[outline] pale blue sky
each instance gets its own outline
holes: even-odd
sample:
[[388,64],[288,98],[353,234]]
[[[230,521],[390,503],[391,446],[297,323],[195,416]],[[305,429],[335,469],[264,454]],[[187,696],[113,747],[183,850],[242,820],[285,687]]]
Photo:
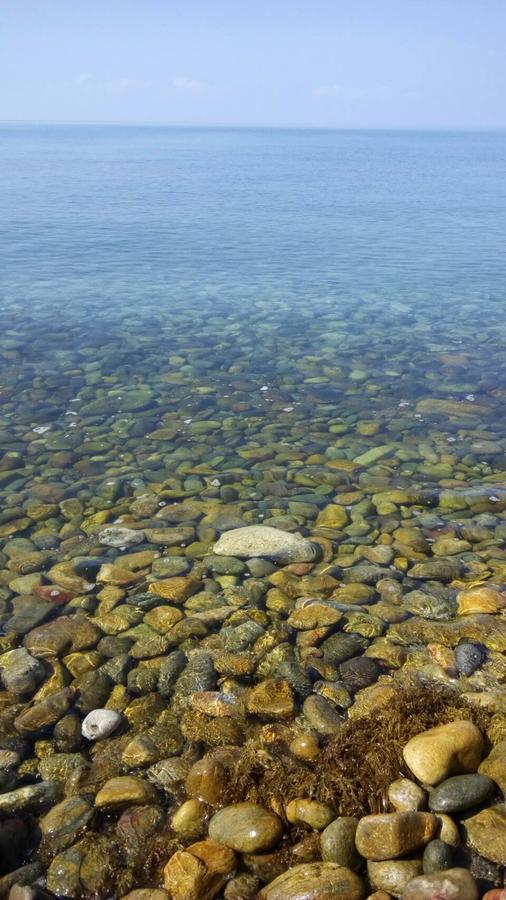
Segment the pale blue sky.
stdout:
[[0,0],[0,119],[215,124],[307,125],[346,127],[506,127],[506,0]]

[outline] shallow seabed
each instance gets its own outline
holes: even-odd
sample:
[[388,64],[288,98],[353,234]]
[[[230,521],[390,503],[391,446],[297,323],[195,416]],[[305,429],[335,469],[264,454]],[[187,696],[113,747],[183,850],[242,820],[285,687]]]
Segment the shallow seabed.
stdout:
[[[506,621],[506,479],[505,136],[22,127],[0,129],[0,158],[8,178],[0,238],[5,251],[2,294],[0,460],[1,765],[0,844],[11,848],[0,890],[13,883],[10,871],[28,863],[24,878],[61,897],[122,897],[135,887],[163,885],[161,871],[173,852],[206,835],[209,817],[227,800],[266,799],[259,772],[273,766],[286,776],[286,802],[309,793],[349,816],[387,809],[385,796],[345,793],[352,775],[331,798],[310,776],[345,723],[395,705],[395,698],[422,685],[442,720],[446,720],[431,691],[445,687],[457,704],[469,699],[492,745],[506,738]],[[243,853],[234,862],[243,878],[225,897],[249,897],[290,865],[321,858],[309,824],[290,821],[273,785],[273,807],[283,820],[284,840],[262,859]],[[308,537],[320,545],[320,561],[281,566],[265,558],[244,559],[212,553],[219,536],[235,527],[260,523]],[[96,743],[80,735],[85,714],[106,707],[122,714],[116,732]],[[225,783],[238,759],[217,749],[248,746],[250,783],[238,770],[236,793]],[[471,859],[484,887],[503,883],[500,864]],[[186,782],[189,769],[211,750],[218,761],[197,772]],[[108,780],[127,775],[135,781],[104,790]],[[25,646],[33,661],[10,654]],[[432,724],[421,709],[419,731]]]

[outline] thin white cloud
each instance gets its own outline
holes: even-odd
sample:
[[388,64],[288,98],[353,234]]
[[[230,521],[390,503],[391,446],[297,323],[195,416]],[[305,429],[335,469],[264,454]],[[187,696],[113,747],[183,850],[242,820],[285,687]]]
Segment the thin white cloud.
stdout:
[[113,95],[124,95],[149,89],[153,86],[152,82],[131,77],[121,77],[113,79],[99,79],[89,73],[81,73],[76,78],[74,84],[80,91],[107,93]]

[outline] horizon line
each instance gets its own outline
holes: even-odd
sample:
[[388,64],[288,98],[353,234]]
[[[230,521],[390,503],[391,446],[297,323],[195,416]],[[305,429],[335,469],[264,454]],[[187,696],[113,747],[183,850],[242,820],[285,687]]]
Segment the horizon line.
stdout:
[[387,125],[331,125],[312,123],[268,123],[256,122],[246,123],[216,122],[212,123],[165,121],[161,120],[73,120],[51,119],[0,119],[0,126],[11,125],[76,126],[138,127],[199,129],[274,130],[352,131],[443,132],[470,132],[481,133],[502,132],[506,131],[506,125],[433,125],[425,124]]

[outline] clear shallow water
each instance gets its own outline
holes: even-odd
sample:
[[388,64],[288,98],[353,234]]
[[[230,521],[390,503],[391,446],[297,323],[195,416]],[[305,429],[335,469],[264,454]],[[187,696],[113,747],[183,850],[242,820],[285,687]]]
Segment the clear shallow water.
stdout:
[[[180,783],[194,759],[223,744],[260,746],[258,773],[271,752],[292,793],[314,783],[312,761],[293,785],[291,737],[311,727],[325,747],[344,719],[394,705],[401,687],[449,685],[495,711],[493,740],[504,739],[504,587],[506,583],[505,338],[506,135],[203,130],[4,126],[0,130],[0,170],[4,182],[0,220],[2,330],[0,342],[0,652],[24,645],[43,665],[19,697],[13,687],[12,664],[1,655],[0,748],[21,748],[23,760],[1,784],[39,788],[38,779],[62,778],[61,753],[81,754],[72,788],[91,804],[107,781],[130,772],[157,785],[155,818],[94,817],[81,843],[60,807],[60,823],[74,854],[63,858],[57,835],[38,849],[40,833],[21,810],[22,847],[14,849],[8,866],[39,858],[48,889],[58,896],[122,896],[135,885],[159,886],[174,837],[170,816],[185,796],[146,767],[174,754]],[[264,523],[307,535],[322,546],[323,561],[289,570],[262,559],[219,558],[211,552],[219,536],[240,524]],[[124,714],[117,732],[94,748],[80,736],[85,712],[106,705]],[[383,808],[384,798],[366,788],[363,803],[352,790],[331,799],[337,811],[355,815]],[[118,546],[117,524],[134,529],[132,547]],[[279,698],[269,678],[282,679],[284,710],[268,708]],[[232,694],[236,713],[215,717],[215,688],[228,713]],[[192,836],[206,835],[207,813],[203,813]],[[57,692],[56,711],[39,705]],[[289,797],[281,779],[277,810]],[[315,611],[298,609],[316,599],[324,603]],[[502,883],[499,872],[485,875],[489,885]],[[55,812],[57,792],[43,800]],[[484,583],[491,592],[463,590]],[[360,758],[351,781],[361,780]],[[314,795],[329,798],[322,783]]]

